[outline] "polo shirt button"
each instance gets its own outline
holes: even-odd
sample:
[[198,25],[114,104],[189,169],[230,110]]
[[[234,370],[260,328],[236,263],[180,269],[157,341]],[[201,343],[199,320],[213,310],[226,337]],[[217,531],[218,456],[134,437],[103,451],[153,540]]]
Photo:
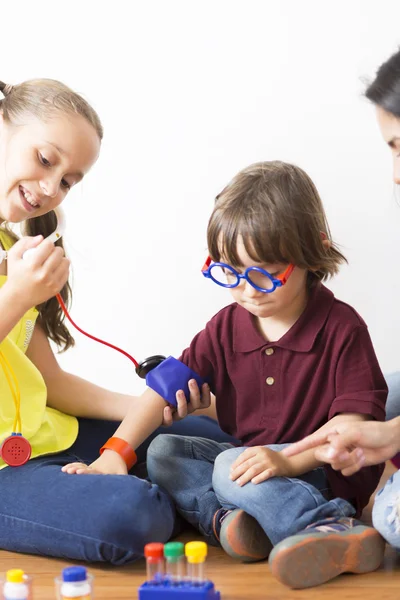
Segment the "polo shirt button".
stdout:
[[268,377],[266,380],[267,385],[273,385],[275,382],[274,378],[272,377]]
[[273,355],[274,353],[274,349],[272,347],[268,347],[270,348],[265,349],[265,354],[269,356]]

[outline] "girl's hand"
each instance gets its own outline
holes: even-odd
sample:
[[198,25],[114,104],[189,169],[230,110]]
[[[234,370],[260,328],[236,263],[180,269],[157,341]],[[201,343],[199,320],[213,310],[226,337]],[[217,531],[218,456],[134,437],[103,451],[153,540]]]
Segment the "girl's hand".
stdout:
[[176,393],[177,407],[168,405],[164,408],[162,425],[166,427],[170,426],[174,422],[184,419],[188,415],[199,409],[205,409],[209,407],[211,403],[211,395],[209,385],[206,383],[203,384],[200,392],[198,385],[195,379],[189,380],[189,387],[190,395],[189,402],[187,402],[184,392],[180,390]]
[[[35,237],[23,237],[8,251],[7,268],[7,288],[15,290],[16,297],[21,297],[21,292],[27,300],[28,308],[38,305],[56,295],[62,288],[68,279],[70,262],[64,255],[62,247],[56,247],[50,240],[43,240],[43,235]],[[27,250],[35,247],[35,252],[23,260],[23,255]]]
[[248,447],[236,460],[231,467],[230,480],[235,481],[240,486],[242,486],[250,481],[254,484],[260,483],[272,477],[281,476],[291,477],[290,460],[280,452],[276,452],[263,446]]
[[128,473],[126,464],[120,455],[112,450],[106,449],[103,454],[90,465],[87,465],[83,463],[76,462],[63,466],[61,470],[66,473],[79,475],[84,474],[108,474],[127,475]]

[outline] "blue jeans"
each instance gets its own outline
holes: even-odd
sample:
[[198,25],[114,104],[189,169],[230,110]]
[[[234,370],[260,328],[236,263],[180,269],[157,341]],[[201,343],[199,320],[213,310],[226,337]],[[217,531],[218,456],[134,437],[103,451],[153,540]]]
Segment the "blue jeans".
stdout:
[[389,391],[386,404],[386,420],[390,420],[400,415],[400,372],[395,372],[385,376]]
[[[372,514],[373,525],[390,544],[400,550],[400,510],[399,506],[400,498],[400,472],[397,472],[389,479],[384,487],[376,494]],[[386,376],[389,392],[386,405],[386,419],[390,420],[400,415],[400,372],[396,372]]]
[[[318,468],[297,478],[275,477],[256,485],[251,482],[241,487],[229,479],[230,466],[246,448],[195,437],[191,438],[173,435],[164,435],[156,438],[148,448],[147,465],[150,479],[168,492],[175,502],[178,512],[204,535],[209,543],[215,545],[217,541],[213,531],[213,516],[219,508],[241,508],[256,519],[274,545],[283,539],[303,529],[310,524],[329,517],[353,516],[356,512],[351,504],[340,498],[333,499],[323,467]],[[268,445],[273,450],[281,450],[286,445]]]
[[202,435],[222,441],[232,439],[221,431],[216,422],[206,417],[189,417],[169,428],[161,428],[138,449],[139,462],[128,476],[112,475],[69,475],[61,472],[61,466],[75,460],[91,462],[98,457],[99,448],[114,432],[118,424],[114,422],[80,419],[78,439],[70,449],[61,453],[37,458],[18,468],[8,467],[0,471],[0,547],[5,550],[87,561],[104,561],[119,565],[142,557],[144,545],[152,541],[166,542],[173,532],[176,524],[176,515],[173,503],[166,493],[157,486],[137,477],[135,473],[145,474],[143,464],[150,441],[159,433],[165,431],[188,435]]
[[397,471],[387,482],[385,486],[376,494],[372,514],[373,525],[386,540],[391,545],[400,550],[400,471]]

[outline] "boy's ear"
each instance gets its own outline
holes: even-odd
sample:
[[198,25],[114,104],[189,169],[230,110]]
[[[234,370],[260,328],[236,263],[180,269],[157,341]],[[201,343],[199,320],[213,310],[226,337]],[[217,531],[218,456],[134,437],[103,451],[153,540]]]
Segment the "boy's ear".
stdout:
[[329,249],[332,245],[332,243],[327,237],[326,233],[322,232],[320,232],[322,240],[323,246],[326,248],[324,249]]

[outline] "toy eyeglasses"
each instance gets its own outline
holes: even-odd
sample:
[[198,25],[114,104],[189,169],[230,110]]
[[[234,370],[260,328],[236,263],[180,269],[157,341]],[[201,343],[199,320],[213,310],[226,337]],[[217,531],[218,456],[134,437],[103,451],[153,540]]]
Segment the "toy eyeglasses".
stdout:
[[253,287],[257,290],[264,293],[272,293],[275,289],[284,285],[287,281],[294,269],[294,265],[290,263],[283,273],[276,276],[271,275],[268,271],[256,266],[252,266],[247,268],[244,273],[240,273],[230,265],[220,262],[213,262],[209,256],[202,268],[203,276],[210,279],[220,286],[227,288],[234,288],[238,286],[243,278]]

